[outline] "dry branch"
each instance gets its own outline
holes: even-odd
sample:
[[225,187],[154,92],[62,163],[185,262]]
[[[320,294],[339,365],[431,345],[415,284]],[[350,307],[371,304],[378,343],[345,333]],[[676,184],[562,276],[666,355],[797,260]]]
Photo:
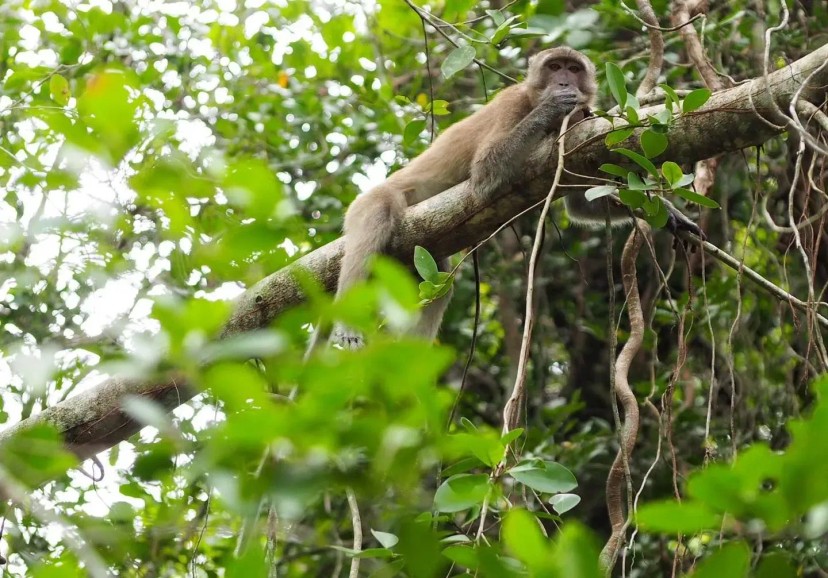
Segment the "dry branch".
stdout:
[[[661,157],[690,163],[723,153],[761,144],[783,130],[763,122],[756,114],[773,115],[772,99],[785,111],[806,77],[818,69],[828,58],[828,44],[788,66],[769,75],[769,82],[751,82],[714,94],[703,108],[677,119],[669,134],[670,146]],[[555,144],[550,140],[530,162],[525,172],[527,182],[504,188],[493,202],[483,204],[467,193],[465,182],[409,209],[395,242],[394,253],[410,261],[416,244],[425,246],[438,258],[448,256],[485,238],[507,219],[543,199],[551,186],[555,171]],[[161,379],[153,384],[114,378],[0,432],[0,445],[26,428],[45,421],[54,424],[62,434],[68,447],[82,458],[87,458],[127,438],[142,427],[121,410],[121,399],[128,394],[148,396],[170,409],[187,401],[196,393],[174,378]],[[311,272],[329,289],[334,288],[344,242],[339,239],[301,258],[291,265],[263,279],[242,296],[224,331],[224,337],[267,327],[276,316],[304,300],[293,274],[299,267]],[[583,174],[593,174],[601,163],[622,161],[604,147],[603,136],[612,128],[608,119],[590,118],[573,127],[567,135],[567,169]],[[801,98],[818,105],[828,96],[828,68],[817,72],[800,94]],[[651,107],[641,114],[656,114],[661,107]],[[634,138],[626,145],[635,149]]]

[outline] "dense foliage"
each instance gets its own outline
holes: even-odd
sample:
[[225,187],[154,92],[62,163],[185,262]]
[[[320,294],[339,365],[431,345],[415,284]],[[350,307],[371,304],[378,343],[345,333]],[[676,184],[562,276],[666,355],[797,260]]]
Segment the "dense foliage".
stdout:
[[[4,0],[0,16],[0,423],[15,424],[112,376],[147,380],[177,379],[202,393],[169,415],[149,395],[124,397],[122,410],[147,428],[80,465],[51,426],[41,424],[0,447],[0,496],[7,498],[1,550],[8,576],[346,576],[362,534],[359,576],[600,576],[598,555],[610,532],[603,487],[618,447],[618,416],[611,401],[611,358],[629,337],[618,258],[629,230],[589,231],[571,227],[561,205],[554,204],[535,278],[534,319],[521,427],[502,435],[502,413],[517,374],[529,259],[538,213],[526,214],[479,249],[479,284],[470,257],[458,269],[453,300],[436,346],[376,330],[378,317],[394,330],[409,324],[420,299],[413,269],[389,259],[377,260],[372,279],[335,304],[310,277],[301,278],[308,300],[260,331],[218,340],[236,297],[260,279],[339,236],[345,207],[361,192],[426,148],[434,135],[486,102],[525,71],[526,54],[562,42],[583,51],[597,64],[603,111],[620,103],[624,119],[648,126],[639,173],[621,172],[624,203],[646,207],[656,182],[698,218],[710,241],[794,296],[826,300],[825,144],[802,151],[795,131],[748,150],[720,157],[709,198],[690,190],[694,165],[658,157],[672,116],[644,119],[633,96],[649,63],[650,45],[635,9],[616,1],[381,1],[203,0],[194,3],[153,0]],[[631,576],[816,576],[828,573],[828,387],[823,326],[700,252],[686,253],[661,231],[638,259],[638,280],[647,322],[643,348],[629,372],[641,409],[637,447],[627,461],[634,516],[616,572]],[[724,84],[754,78],[806,55],[828,41],[828,11],[824,1],[712,1],[708,15],[691,23]],[[662,83],[680,92],[669,103],[675,115],[691,113],[709,97],[678,30],[666,30]],[[369,332],[369,346],[356,353],[323,348],[302,363],[311,325],[342,319]],[[666,28],[678,3],[656,0],[652,7]],[[419,271],[430,276],[429,257],[420,254]],[[606,141],[619,149],[627,132]],[[789,226],[815,214],[794,233]]]

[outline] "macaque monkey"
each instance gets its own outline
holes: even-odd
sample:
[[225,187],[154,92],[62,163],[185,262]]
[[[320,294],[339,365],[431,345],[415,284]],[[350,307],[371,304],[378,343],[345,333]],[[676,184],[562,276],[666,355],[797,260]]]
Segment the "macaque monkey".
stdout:
[[[506,182],[518,181],[525,161],[546,137],[559,131],[564,117],[577,108],[570,122],[581,120],[592,106],[597,90],[594,65],[585,55],[567,46],[544,50],[530,58],[527,75],[524,81],[501,91],[494,100],[467,118],[449,128],[425,151],[381,184],[355,199],[346,213],[344,223],[345,247],[337,289],[337,298],[366,276],[366,261],[369,256],[386,251],[407,207],[427,199],[469,178],[471,192],[486,199]],[[425,307],[413,333],[428,339],[435,338],[451,295],[447,295]],[[569,203],[570,215],[575,221],[604,223],[604,202],[592,209],[584,200]],[[334,326],[330,341],[347,349],[358,349],[364,344],[361,334],[341,324]],[[627,212],[614,209],[612,218],[629,217]],[[439,265],[445,271],[445,262]]]

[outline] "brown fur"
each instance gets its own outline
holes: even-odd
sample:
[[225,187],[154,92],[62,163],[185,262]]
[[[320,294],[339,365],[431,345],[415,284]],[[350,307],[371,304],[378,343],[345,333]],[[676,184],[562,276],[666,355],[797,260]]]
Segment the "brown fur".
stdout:
[[[559,130],[563,117],[576,107],[588,108],[596,95],[595,66],[581,53],[565,46],[542,51],[530,59],[526,81],[505,89],[491,102],[472,115],[449,128],[424,152],[381,184],[356,199],[346,213],[344,226],[345,248],[337,291],[339,296],[356,282],[365,278],[365,262],[370,255],[385,251],[407,208],[470,178],[473,194],[487,196],[504,183],[518,179],[523,162],[546,136]],[[449,296],[426,306],[414,333],[430,339],[436,336]],[[334,342],[348,349],[362,346],[362,335],[338,324],[330,338]]]

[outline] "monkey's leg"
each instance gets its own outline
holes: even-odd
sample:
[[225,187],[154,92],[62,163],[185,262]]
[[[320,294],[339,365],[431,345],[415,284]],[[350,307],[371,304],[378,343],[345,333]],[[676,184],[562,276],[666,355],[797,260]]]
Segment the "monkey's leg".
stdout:
[[[337,298],[357,282],[366,279],[366,261],[370,256],[387,250],[392,236],[399,226],[407,206],[403,192],[390,186],[386,183],[355,199],[347,211],[344,224],[345,246],[337,289]],[[345,326],[338,322],[334,327],[329,341],[346,349],[358,349],[364,345],[364,338],[361,333]]]
[[[454,290],[453,285],[448,293],[442,297],[425,306],[421,312],[421,316],[417,324],[411,331],[412,335],[421,337],[432,342],[436,337],[438,332],[446,309],[452,297]],[[439,269],[442,271],[451,271],[449,259],[444,259],[439,262]]]

